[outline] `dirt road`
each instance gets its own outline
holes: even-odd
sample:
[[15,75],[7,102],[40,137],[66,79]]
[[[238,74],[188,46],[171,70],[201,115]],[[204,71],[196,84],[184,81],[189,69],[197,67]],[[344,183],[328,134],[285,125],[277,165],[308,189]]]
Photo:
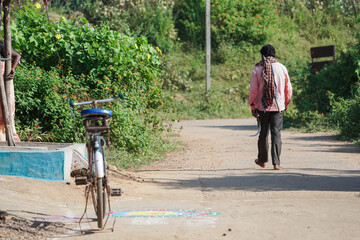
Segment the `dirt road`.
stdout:
[[[29,219],[45,233],[37,238],[52,235],[56,238],[79,239],[200,239],[360,239],[360,148],[345,142],[336,141],[333,136],[326,134],[305,134],[283,131],[283,146],[281,158],[282,171],[274,171],[270,165],[263,169],[255,165],[257,137],[248,137],[256,132],[255,119],[235,119],[233,120],[214,120],[186,121],[179,123],[184,127],[178,139],[184,143],[183,149],[170,155],[155,164],[130,173],[134,179],[125,178],[120,174],[111,172],[112,187],[122,187],[124,194],[119,198],[112,198],[113,216],[129,211],[141,211],[132,213],[131,217],[110,217],[107,229],[100,232],[88,230],[90,225],[96,227],[95,222],[88,223],[94,216],[90,207],[87,216],[90,220],[84,220],[81,227],[86,233],[81,235],[77,222],[84,209],[83,187],[77,187],[72,183],[46,182],[6,176],[0,176],[0,208],[7,211],[12,217]],[[0,238],[7,238],[6,233],[0,224]],[[196,215],[191,217],[179,216],[184,213]],[[147,214],[153,217],[142,217],[137,214]],[[54,227],[55,222],[63,224],[58,228]],[[115,219],[114,232],[110,230]],[[168,210],[160,213],[156,210]],[[163,213],[168,215],[159,217]]]

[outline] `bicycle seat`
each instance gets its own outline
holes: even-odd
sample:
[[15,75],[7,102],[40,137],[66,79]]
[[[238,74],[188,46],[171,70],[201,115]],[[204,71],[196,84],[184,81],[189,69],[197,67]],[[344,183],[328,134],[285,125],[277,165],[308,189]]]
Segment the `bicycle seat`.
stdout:
[[103,109],[85,109],[81,111],[81,117],[84,118],[97,116],[101,116],[106,118],[110,118],[112,116],[112,112],[111,110]]

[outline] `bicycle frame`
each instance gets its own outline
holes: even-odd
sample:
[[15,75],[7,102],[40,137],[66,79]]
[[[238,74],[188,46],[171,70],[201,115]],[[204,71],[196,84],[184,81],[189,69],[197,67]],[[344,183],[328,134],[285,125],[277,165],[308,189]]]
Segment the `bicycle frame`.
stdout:
[[94,135],[91,140],[91,144],[93,144],[93,148],[92,146],[93,152],[93,160],[92,164],[96,165],[95,166],[95,174],[97,178],[101,178],[105,176],[105,168],[106,170],[104,152],[102,147],[101,145],[101,141],[102,137],[98,135]]

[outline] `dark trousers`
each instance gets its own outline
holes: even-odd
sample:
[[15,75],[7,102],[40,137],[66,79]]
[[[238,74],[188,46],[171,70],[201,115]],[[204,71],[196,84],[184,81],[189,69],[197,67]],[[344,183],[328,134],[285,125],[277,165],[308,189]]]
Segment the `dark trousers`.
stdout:
[[268,141],[269,129],[271,133],[271,149],[272,165],[280,165],[280,157],[282,144],[281,139],[281,132],[283,125],[283,112],[259,112],[260,116],[259,118],[261,126],[261,130],[258,141],[258,161],[262,163],[268,162],[268,150],[269,146]]

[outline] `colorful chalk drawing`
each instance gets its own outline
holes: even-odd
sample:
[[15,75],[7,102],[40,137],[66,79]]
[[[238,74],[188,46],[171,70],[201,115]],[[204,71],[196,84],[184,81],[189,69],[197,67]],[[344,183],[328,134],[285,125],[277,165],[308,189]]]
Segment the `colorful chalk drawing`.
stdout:
[[52,216],[48,217],[35,217],[34,220],[37,221],[41,222],[58,221],[64,221],[77,220],[81,218],[77,217],[73,217],[57,216]]
[[177,210],[147,210],[141,211],[121,211],[115,212],[115,211],[107,213],[106,215],[113,217],[124,217],[122,218],[131,217],[210,217],[215,216],[220,214],[221,213],[211,212],[199,212],[195,211]]
[[[106,213],[109,217],[121,217],[125,218],[138,217],[211,217],[219,215],[221,213],[213,212],[200,212],[196,211],[176,210],[140,210],[136,211],[114,211]],[[55,216],[50,216],[48,217],[37,217],[33,219],[36,221],[42,222],[61,221],[65,221],[78,220],[81,218],[77,217]],[[86,219],[88,218],[83,218]]]

